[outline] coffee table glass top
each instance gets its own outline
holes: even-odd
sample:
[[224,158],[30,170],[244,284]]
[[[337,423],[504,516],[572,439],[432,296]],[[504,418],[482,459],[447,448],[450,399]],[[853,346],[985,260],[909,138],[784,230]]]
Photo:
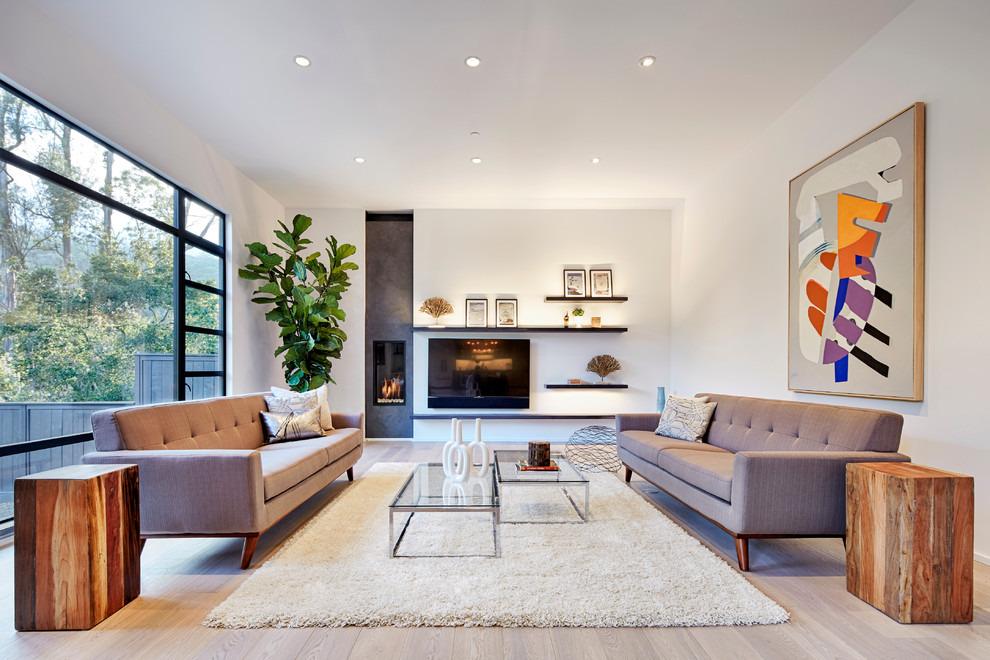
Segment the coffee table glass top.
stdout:
[[460,509],[481,508],[488,509],[499,506],[498,492],[493,469],[484,477],[471,477],[466,481],[458,483],[445,476],[441,463],[422,463],[417,465],[391,504],[389,508],[416,509]]
[[495,466],[499,483],[532,483],[536,482],[571,483],[585,484],[589,481],[565,458],[561,452],[551,452],[550,457],[558,466],[560,470],[552,471],[539,470],[527,471],[517,469],[517,463],[528,458],[528,450],[496,450],[494,454],[495,458]]

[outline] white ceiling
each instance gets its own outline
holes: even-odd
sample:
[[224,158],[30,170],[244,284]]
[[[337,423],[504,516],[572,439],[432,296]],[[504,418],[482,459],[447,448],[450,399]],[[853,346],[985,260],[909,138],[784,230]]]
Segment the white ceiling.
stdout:
[[[34,0],[37,5],[286,206],[348,207],[375,210],[422,208],[663,208],[751,140],[911,2],[908,0],[112,0]],[[659,59],[651,69],[640,68],[638,60],[649,53]],[[483,65],[473,70],[462,63],[468,55],[479,55]],[[302,52],[314,63],[305,70],[291,61]]]

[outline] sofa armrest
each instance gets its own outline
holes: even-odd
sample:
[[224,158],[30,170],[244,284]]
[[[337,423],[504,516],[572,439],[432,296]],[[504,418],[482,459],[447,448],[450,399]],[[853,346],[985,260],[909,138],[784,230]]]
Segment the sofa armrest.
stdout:
[[264,491],[260,455],[256,450],[167,450],[125,450],[92,452],[83,456],[83,462],[88,464],[129,463],[138,465],[141,533],[146,535],[163,534],[198,534],[251,533],[263,531],[264,515]]
[[736,520],[732,531],[743,534],[845,534],[845,492],[846,464],[857,462],[910,462],[910,457],[894,452],[852,451],[842,452],[799,451],[742,451],[734,457],[731,502]]
[[332,422],[335,429],[348,428],[352,428],[363,429],[364,413],[354,413],[332,412]]
[[660,413],[647,413],[643,414],[616,414],[616,433],[618,434],[624,431],[636,430],[645,431],[655,431],[660,421]]

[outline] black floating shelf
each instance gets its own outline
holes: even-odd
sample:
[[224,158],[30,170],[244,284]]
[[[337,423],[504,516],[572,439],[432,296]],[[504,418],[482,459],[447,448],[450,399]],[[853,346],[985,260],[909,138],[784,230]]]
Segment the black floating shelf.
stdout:
[[545,302],[616,302],[616,303],[628,301],[628,297],[624,296],[602,297],[578,297],[556,296],[545,296]]
[[590,326],[584,327],[542,326],[516,327],[475,327],[453,326],[432,327],[426,326],[415,326],[411,329],[415,332],[466,333],[570,333],[574,334],[581,333],[623,333],[628,332],[628,327],[608,326],[595,328]]
[[471,419],[475,418],[512,420],[523,419],[615,419],[615,414],[561,414],[491,413],[465,411],[461,412],[418,414],[411,414],[411,420],[448,420],[452,418],[465,419]]
[[601,384],[589,383],[584,383],[580,384],[545,384],[545,388],[550,389],[627,389],[629,385],[625,384],[605,383]]

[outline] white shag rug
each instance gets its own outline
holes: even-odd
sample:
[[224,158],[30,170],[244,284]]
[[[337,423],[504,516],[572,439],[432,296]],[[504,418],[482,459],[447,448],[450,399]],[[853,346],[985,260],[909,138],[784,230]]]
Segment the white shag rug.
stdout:
[[[611,473],[589,475],[591,514],[588,524],[501,524],[502,558],[390,558],[388,551],[388,505],[414,466],[410,463],[378,463],[331,502],[208,616],[203,625],[224,628],[373,626],[650,627],[776,624],[788,621],[789,614]],[[490,514],[416,514],[399,549],[406,554],[443,551],[489,553],[493,550]],[[506,520],[576,517],[558,488],[503,487],[502,517]]]

